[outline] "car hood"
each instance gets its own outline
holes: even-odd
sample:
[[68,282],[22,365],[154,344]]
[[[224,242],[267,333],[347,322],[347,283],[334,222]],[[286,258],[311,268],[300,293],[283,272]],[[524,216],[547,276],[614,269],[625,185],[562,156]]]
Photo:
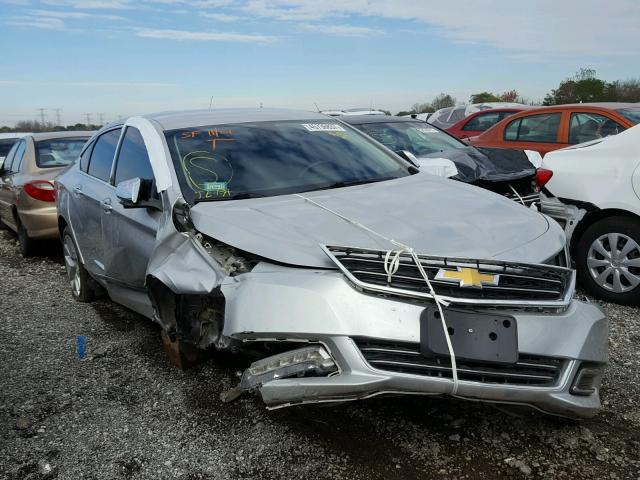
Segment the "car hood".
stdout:
[[[423,173],[367,185],[303,193],[306,197],[385,236],[412,247],[419,253],[440,256],[528,261],[539,264],[562,248],[561,240],[554,239],[552,251],[547,241],[546,247],[519,248],[544,235],[550,225],[544,216],[503,197],[477,187]],[[322,268],[334,266],[318,245],[323,244],[382,249],[395,248],[391,243],[296,195],[286,195],[247,200],[200,202],[191,209],[191,217],[197,230],[208,236],[244,251],[281,263]]]
[[453,178],[467,183],[488,182],[507,182],[535,176],[535,167],[528,158],[525,152],[521,150],[516,150],[492,148],[478,148],[469,146],[463,148],[447,150],[423,158],[435,157],[449,159],[456,165],[459,173]]

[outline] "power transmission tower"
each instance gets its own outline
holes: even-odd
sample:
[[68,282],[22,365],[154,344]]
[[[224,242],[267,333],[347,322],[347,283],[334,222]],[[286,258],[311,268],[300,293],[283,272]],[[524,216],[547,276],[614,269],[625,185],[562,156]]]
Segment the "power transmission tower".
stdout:
[[99,121],[100,125],[104,125],[104,115],[103,113],[99,113],[98,115],[99,117]]
[[46,109],[42,108],[40,108],[36,109],[40,112],[41,123],[44,127],[45,121],[45,113]]
[[61,126],[61,108],[57,108],[53,109],[55,112],[56,118],[56,122],[57,126]]
[[90,113],[86,113],[85,115],[86,121],[86,125],[91,125],[91,115]]

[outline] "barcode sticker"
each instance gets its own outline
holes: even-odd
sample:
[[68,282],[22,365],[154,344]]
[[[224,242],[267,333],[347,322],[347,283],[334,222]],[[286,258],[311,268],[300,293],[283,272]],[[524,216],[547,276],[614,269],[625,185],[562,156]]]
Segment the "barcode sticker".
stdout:
[[346,131],[343,127],[336,123],[316,123],[312,124],[301,124],[304,128],[311,132],[344,132]]

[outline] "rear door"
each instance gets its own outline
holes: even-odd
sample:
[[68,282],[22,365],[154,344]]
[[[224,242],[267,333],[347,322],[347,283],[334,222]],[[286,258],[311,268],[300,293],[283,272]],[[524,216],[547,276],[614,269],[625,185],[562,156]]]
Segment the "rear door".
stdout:
[[116,186],[123,181],[138,178],[153,184],[152,190],[158,201],[153,173],[148,154],[142,136],[136,128],[128,126],[124,133],[117,157],[113,182],[106,200],[111,208],[103,210],[103,237],[105,241],[104,253],[106,273],[109,281],[129,288],[144,289],[146,272],[150,256],[153,250],[161,212],[153,208],[124,208],[115,195]]
[[109,208],[106,201],[110,196],[112,188],[110,184],[113,163],[122,128],[118,127],[104,133],[96,139],[88,155],[83,155],[80,160],[81,164],[77,175],[70,186],[71,194],[69,207],[70,211],[70,220],[78,247],[82,255],[86,268],[95,278],[104,279],[105,275],[104,254],[104,247],[102,231],[103,210]]
[[510,122],[505,126],[503,137],[504,143],[502,147],[514,149],[528,149],[537,151],[543,155],[551,151],[568,146],[564,137],[563,118],[563,111],[550,112],[523,116]]
[[26,148],[26,140],[22,139],[18,143],[7,159],[3,169],[2,180],[0,186],[0,211],[4,222],[17,231],[16,219],[13,212],[13,208],[15,204],[16,194],[15,176],[18,173],[24,157]]
[[19,142],[16,142],[7,155],[5,159],[2,167],[0,167],[0,218],[4,219],[8,219],[9,213],[8,191],[6,185],[7,181],[9,180],[11,175],[10,171],[12,162]]

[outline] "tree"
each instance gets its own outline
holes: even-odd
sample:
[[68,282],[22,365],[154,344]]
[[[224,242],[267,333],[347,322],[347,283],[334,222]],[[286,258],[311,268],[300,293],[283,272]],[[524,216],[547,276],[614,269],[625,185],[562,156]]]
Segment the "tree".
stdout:
[[553,90],[544,97],[543,105],[557,105],[571,103],[575,103],[605,101],[615,101],[612,95],[612,90],[606,82],[596,77],[596,70],[585,68],[581,68],[574,76],[563,81],[559,84],[558,88]]
[[415,103],[412,107],[412,109],[410,113],[431,113],[435,111],[432,105],[428,103]]
[[503,100],[497,96],[492,93],[484,91],[480,93],[472,94],[470,98],[470,103],[474,104],[478,103],[495,102],[500,102]]
[[438,94],[431,103],[431,107],[433,108],[433,111],[435,111],[443,108],[455,106],[456,102],[455,98],[448,94],[442,93]]
[[619,102],[627,102],[631,103],[640,102],[640,79],[629,79],[624,81],[615,81],[607,85],[607,96]]
[[519,100],[521,100],[520,96],[517,91],[518,90],[513,89],[505,92],[501,95],[500,94],[500,98],[502,102],[519,103],[524,103]]

